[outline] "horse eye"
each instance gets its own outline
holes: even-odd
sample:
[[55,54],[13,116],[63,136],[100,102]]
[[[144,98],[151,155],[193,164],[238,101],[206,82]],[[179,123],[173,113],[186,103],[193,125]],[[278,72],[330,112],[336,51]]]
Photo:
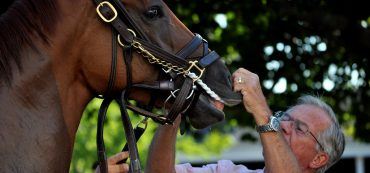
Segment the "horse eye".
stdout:
[[148,19],[153,20],[157,18],[159,18],[163,16],[163,13],[160,7],[158,6],[153,6],[149,8],[148,11],[145,12],[145,15]]

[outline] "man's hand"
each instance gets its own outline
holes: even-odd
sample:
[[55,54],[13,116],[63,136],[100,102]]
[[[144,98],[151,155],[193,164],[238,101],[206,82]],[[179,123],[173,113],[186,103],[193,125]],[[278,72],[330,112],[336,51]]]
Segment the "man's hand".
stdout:
[[[128,173],[129,169],[129,165],[126,163],[124,163],[118,164],[118,162],[124,159],[128,158],[128,152],[121,152],[114,155],[112,156],[107,159],[108,172],[111,173]],[[99,166],[98,166],[95,171],[95,173],[100,173],[100,171]]]
[[271,111],[269,108],[264,95],[263,94],[260,83],[258,75],[255,74],[243,68],[239,68],[238,70],[233,73],[232,78],[233,76],[234,91],[239,92],[241,92],[243,96],[243,102],[245,109],[253,115],[257,125],[262,125],[268,123],[268,116],[271,115]]

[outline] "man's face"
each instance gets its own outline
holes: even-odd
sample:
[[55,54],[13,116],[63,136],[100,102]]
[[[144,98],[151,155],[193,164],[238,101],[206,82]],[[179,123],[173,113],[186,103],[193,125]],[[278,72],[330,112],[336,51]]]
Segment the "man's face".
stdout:
[[[331,121],[327,114],[323,110],[318,107],[311,105],[300,105],[292,108],[288,113],[294,121],[281,121],[282,132],[284,136],[298,160],[300,164],[303,169],[309,168],[312,161],[319,152],[316,148],[317,142],[313,136],[318,137],[318,134],[325,130],[329,126]],[[307,125],[308,129],[307,133],[302,133],[296,126],[300,123]],[[311,136],[310,131],[312,134]]]

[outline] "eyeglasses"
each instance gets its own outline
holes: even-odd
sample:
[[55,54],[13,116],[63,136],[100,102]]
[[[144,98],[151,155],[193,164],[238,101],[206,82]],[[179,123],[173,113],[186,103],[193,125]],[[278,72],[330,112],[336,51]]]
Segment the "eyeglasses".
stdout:
[[309,129],[308,125],[305,123],[299,120],[295,119],[288,114],[289,113],[284,112],[282,116],[279,118],[281,122],[282,121],[293,121],[295,130],[298,132],[296,133],[305,134],[305,135],[310,134],[312,136],[319,145],[322,151],[325,151],[323,146],[322,145],[314,135]]

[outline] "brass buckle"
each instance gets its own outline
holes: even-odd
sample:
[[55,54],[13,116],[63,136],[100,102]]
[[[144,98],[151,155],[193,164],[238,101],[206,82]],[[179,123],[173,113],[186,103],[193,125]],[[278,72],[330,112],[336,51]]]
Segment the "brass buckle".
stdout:
[[[129,47],[133,44],[129,45],[126,45],[122,43],[121,39],[121,35],[119,33],[117,37],[117,38],[119,45],[120,45],[125,48]],[[136,37],[136,33],[131,29],[127,29],[129,33],[130,32],[133,36],[134,37]]]
[[[96,10],[101,19],[106,22],[109,23],[116,19],[118,15],[117,11],[116,10],[113,5],[109,2],[107,1],[103,1],[105,2],[101,2],[97,7]],[[100,11],[100,8],[105,5],[106,5],[113,11],[114,15],[111,19],[107,19]]]
[[197,78],[193,78],[193,81],[196,81],[202,77],[204,70],[204,68],[202,68],[197,65],[198,61],[189,61],[189,64],[191,64],[190,66],[186,71],[186,73],[192,72],[191,70],[194,68],[198,71],[198,74],[193,72],[194,74],[198,75],[198,76]]

